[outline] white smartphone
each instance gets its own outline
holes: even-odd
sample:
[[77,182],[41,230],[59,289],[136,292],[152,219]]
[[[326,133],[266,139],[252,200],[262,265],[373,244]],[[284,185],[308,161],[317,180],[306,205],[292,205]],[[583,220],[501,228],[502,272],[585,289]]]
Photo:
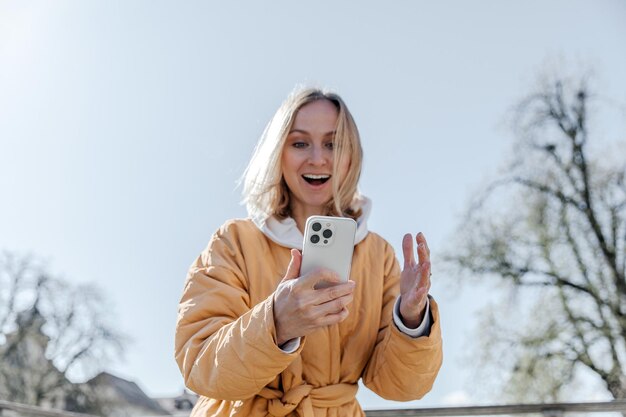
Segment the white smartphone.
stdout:
[[[349,278],[357,224],[353,219],[341,217],[312,216],[307,219],[304,236],[301,269],[301,276],[319,267],[330,269],[338,274],[342,282],[347,282]],[[319,283],[316,288],[328,287],[330,284]]]

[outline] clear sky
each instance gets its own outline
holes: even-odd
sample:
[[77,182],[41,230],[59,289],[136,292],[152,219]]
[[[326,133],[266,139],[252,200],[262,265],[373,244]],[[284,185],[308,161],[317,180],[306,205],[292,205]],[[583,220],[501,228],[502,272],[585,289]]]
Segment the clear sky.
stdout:
[[[506,156],[511,135],[502,123],[512,105],[534,86],[535,76],[550,62],[567,62],[560,67],[574,73],[578,66],[594,68],[601,91],[626,104],[626,2],[621,0],[441,1],[236,1],[230,2],[133,0],[129,1],[40,1],[0,0],[0,249],[38,254],[49,262],[51,270],[72,282],[96,282],[110,300],[118,327],[132,337],[125,360],[105,365],[110,371],[135,381],[152,396],[177,394],[184,385],[173,358],[173,336],[177,305],[188,266],[205,246],[213,232],[228,218],[245,216],[236,185],[263,127],[285,96],[298,83],[327,86],[339,91],[353,112],[362,135],[366,159],[360,189],[375,202],[369,225],[399,249],[402,233],[424,231],[434,256],[432,294],[441,302],[445,363],[433,391],[418,406],[472,401],[470,372],[462,357],[480,334],[473,326],[485,295],[477,290],[452,291],[456,279],[438,274],[437,257],[446,247],[472,190],[492,175]],[[366,407],[396,406],[363,392],[359,395]]]

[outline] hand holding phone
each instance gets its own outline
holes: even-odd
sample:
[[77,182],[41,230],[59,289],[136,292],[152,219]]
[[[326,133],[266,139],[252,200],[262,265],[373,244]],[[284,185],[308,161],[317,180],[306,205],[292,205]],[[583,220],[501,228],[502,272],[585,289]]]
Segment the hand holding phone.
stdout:
[[[276,342],[280,347],[286,342],[295,338],[307,335],[320,328],[333,325],[341,322],[347,318],[349,314],[347,307],[353,299],[354,282],[338,283],[337,274],[327,269],[304,275],[300,273],[302,261],[302,254],[297,249],[292,249],[290,262],[285,275],[274,293],[274,316],[276,331]],[[315,289],[316,285],[326,280],[336,285],[332,288]]]

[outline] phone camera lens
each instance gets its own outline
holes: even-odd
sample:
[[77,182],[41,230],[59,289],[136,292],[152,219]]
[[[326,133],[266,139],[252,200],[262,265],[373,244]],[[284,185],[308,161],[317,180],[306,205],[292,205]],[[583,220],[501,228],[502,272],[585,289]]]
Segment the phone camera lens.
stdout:
[[327,229],[323,231],[323,236],[328,239],[329,238],[332,236],[332,231],[329,229]]
[[321,230],[322,227],[320,223],[318,222],[314,222],[316,223],[313,223],[312,227],[313,231],[317,232]]
[[311,242],[315,244],[319,242],[320,241],[320,237],[317,235],[315,234],[310,237]]

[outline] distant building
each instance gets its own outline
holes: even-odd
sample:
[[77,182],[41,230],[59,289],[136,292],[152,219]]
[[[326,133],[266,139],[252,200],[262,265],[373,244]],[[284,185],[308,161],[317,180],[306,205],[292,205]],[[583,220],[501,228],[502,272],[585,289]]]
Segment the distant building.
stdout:
[[50,338],[42,331],[46,321],[36,307],[19,313],[16,330],[6,335],[0,347],[0,399],[7,400],[17,403],[40,406],[46,408],[78,412],[84,412],[112,417],[133,417],[166,416],[187,417],[198,396],[185,391],[179,396],[168,398],[152,399],[143,392],[137,384],[106,372],[102,372],[87,382],[78,384],[69,381],[45,355]]
[[72,391],[73,385],[44,355],[50,339],[42,330],[46,320],[35,306],[18,314],[16,321],[17,326],[15,330],[5,335],[5,339],[0,348],[0,398],[26,404],[38,404],[44,407],[53,408],[65,408],[66,396]]
[[179,396],[175,397],[155,398],[158,403],[174,417],[187,417],[190,413],[198,398],[197,395],[186,390],[184,390]]
[[87,387],[97,393],[103,404],[103,411],[107,416],[114,417],[155,416],[166,416],[171,414],[159,404],[159,402],[147,396],[139,387],[136,383],[121,378],[106,372],[103,372],[98,375],[84,384]]

